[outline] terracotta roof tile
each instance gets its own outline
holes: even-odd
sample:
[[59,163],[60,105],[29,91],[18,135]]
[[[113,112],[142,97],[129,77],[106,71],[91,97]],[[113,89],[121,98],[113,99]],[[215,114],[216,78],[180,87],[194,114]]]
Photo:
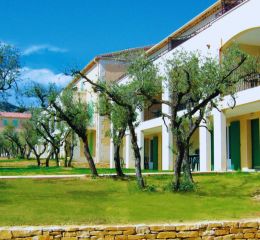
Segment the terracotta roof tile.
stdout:
[[26,113],[10,112],[0,112],[0,117],[11,118],[26,119],[30,119],[31,117],[31,113]]

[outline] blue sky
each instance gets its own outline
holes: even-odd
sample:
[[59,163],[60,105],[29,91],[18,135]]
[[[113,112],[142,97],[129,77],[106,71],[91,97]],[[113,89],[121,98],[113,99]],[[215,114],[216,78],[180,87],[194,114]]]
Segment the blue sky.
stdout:
[[158,42],[215,2],[215,0],[202,0],[198,1],[190,0],[183,1],[171,0],[102,0],[96,1],[82,0],[0,0],[0,7],[1,11],[0,18],[0,41],[14,45],[19,48],[22,54],[23,78],[43,82],[58,82],[58,84],[63,85],[69,81],[68,77],[64,77],[62,74],[67,67],[77,66],[81,68],[85,65],[96,55],[103,53],[134,47],[150,45]]

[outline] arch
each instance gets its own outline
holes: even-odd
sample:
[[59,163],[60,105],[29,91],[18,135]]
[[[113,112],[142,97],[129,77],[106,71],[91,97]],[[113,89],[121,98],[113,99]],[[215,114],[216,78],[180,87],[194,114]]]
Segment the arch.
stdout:
[[250,54],[260,56],[260,26],[256,27],[254,27],[246,29],[238,33],[225,42],[224,45],[222,42],[222,48],[221,46],[220,53],[231,45],[235,43],[239,45],[242,49]]

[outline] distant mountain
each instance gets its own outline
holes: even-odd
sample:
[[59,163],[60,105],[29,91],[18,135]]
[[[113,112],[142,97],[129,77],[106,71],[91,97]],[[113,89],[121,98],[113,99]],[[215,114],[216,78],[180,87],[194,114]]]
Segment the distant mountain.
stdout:
[[14,105],[5,101],[1,102],[0,103],[0,111],[9,112],[19,112],[21,111],[20,107]]

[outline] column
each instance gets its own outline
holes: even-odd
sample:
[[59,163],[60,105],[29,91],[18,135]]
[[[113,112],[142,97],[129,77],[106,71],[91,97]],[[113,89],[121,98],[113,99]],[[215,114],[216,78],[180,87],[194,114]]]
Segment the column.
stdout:
[[126,132],[125,137],[125,162],[126,168],[132,168],[133,166],[132,161],[133,163],[132,154],[132,150],[131,137],[129,132]]
[[173,168],[173,149],[172,138],[172,134],[169,128],[167,130],[167,128],[164,123],[162,126],[162,170],[172,170]]
[[202,121],[201,125],[202,125],[199,129],[199,133],[200,159],[200,171],[203,172],[211,171],[211,135],[209,131],[206,127],[206,123]]
[[217,171],[226,171],[227,169],[227,155],[226,150],[227,152],[226,143],[226,118],[223,112],[219,112],[219,111],[215,109],[213,110],[214,124],[214,170]]
[[[110,154],[110,159],[109,157],[110,161],[110,168],[115,168],[114,157],[114,147],[113,138],[110,138],[110,146],[109,150]],[[111,122],[110,126],[110,130],[112,133],[113,129],[113,125]]]
[[[170,123],[169,119],[165,118],[165,124],[162,120],[162,170],[172,170],[173,168],[173,138],[172,133],[170,127]],[[163,82],[163,90],[162,99],[166,101],[170,100],[169,99],[169,91],[167,82]],[[169,106],[164,104],[162,106],[162,112],[168,115],[171,115],[171,110]]]
[[139,130],[137,130],[137,141],[141,157],[141,167],[143,170],[144,166],[144,136],[143,131]]
[[114,155],[114,145],[112,137],[110,140],[110,168],[115,168]]

